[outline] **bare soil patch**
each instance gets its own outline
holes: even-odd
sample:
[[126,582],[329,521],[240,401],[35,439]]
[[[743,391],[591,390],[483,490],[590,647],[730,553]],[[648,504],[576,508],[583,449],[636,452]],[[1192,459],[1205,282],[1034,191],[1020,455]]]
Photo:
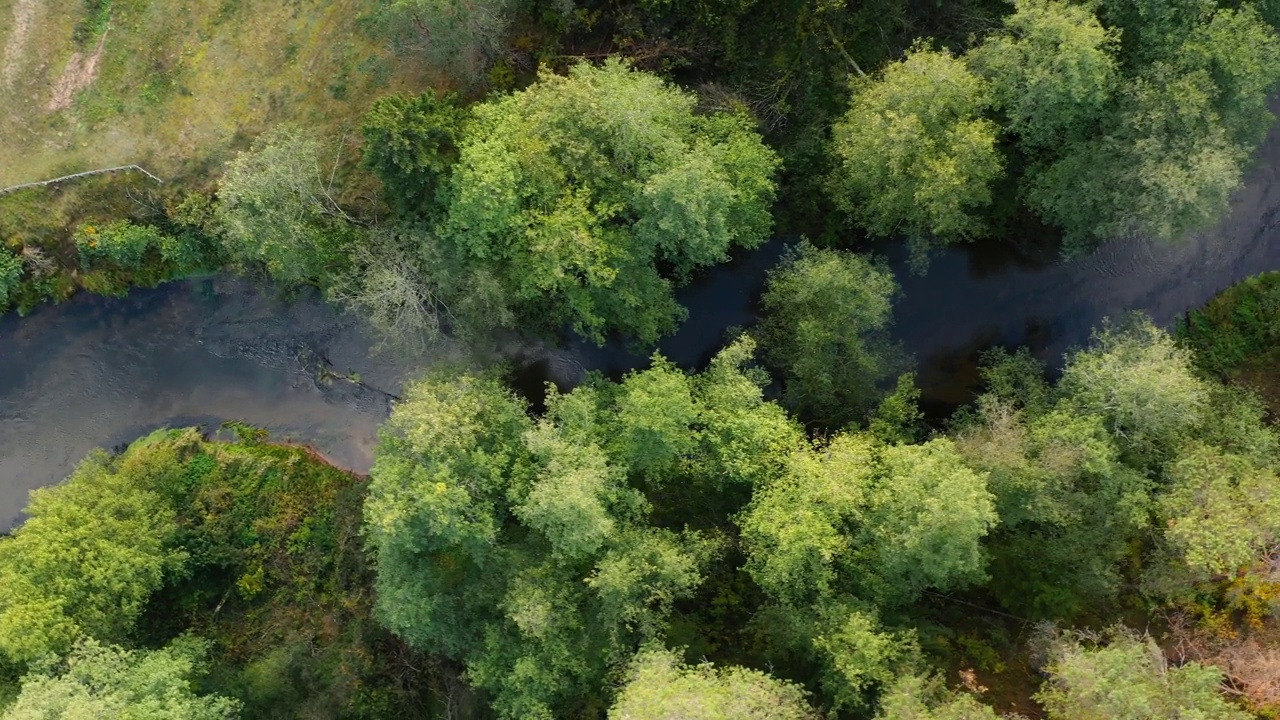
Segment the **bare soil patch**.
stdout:
[[4,46],[4,53],[0,63],[0,88],[9,89],[16,77],[35,20],[38,0],[18,0],[13,8],[12,25]]
[[92,53],[86,55],[77,51],[70,57],[63,73],[54,85],[52,95],[46,107],[47,111],[56,112],[70,107],[78,92],[88,87],[96,79],[108,32],[103,32],[97,46]]

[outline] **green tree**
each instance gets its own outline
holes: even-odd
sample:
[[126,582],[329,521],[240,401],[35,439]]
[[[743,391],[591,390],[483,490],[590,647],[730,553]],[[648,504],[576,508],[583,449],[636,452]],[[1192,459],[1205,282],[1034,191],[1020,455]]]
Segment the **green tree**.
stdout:
[[970,239],[983,233],[983,224],[978,215],[991,201],[991,183],[1001,175],[1002,161],[996,149],[997,126],[981,116],[991,99],[986,82],[969,71],[963,61],[946,52],[915,46],[901,62],[890,63],[880,78],[856,82],[850,110],[835,124],[833,150],[839,165],[830,178],[830,190],[838,206],[874,236],[905,235],[921,248],[929,243]]
[[1245,720],[1251,716],[1230,702],[1219,692],[1223,676],[1220,670],[1193,662],[1171,668],[1160,648],[1151,639],[1121,630],[1104,647],[1065,637],[1056,644],[1048,671],[1050,677],[1036,697],[1053,720],[1113,720],[1118,717],[1139,720],[1165,720],[1169,718],[1194,718],[1208,720]]
[[392,39],[404,49],[424,56],[432,67],[441,69],[466,82],[474,82],[482,77],[489,65],[503,50],[512,16],[522,5],[516,0],[379,0],[374,23],[382,34]]
[[185,562],[186,554],[175,546],[177,526],[174,512],[162,490],[183,471],[173,452],[148,452],[159,436],[153,436],[149,442],[135,443],[129,451],[115,460],[99,452],[82,462],[64,484],[34,491],[26,510],[28,519],[8,537],[0,541],[0,657],[17,666],[36,660],[48,652],[66,652],[76,638],[87,635],[117,642],[128,634],[154,591]]
[[3,713],[4,720],[26,720],[64,718],[127,718],[131,720],[167,720],[173,718],[188,720],[231,720],[239,715],[239,703],[233,699],[212,695],[198,695],[195,691],[196,681],[203,672],[208,643],[187,636],[161,649],[132,651],[117,646],[103,645],[92,639],[81,640],[64,660],[46,665],[24,677],[18,697]]
[[677,717],[692,720],[809,720],[818,716],[806,703],[806,694],[800,686],[773,678],[761,672],[740,667],[716,667],[706,664],[690,667],[684,665],[675,653],[657,648],[646,648],[632,661],[627,681],[609,712],[610,720],[660,720]]
[[275,279],[289,284],[325,280],[343,263],[344,250],[352,235],[349,218],[332,197],[332,169],[322,157],[322,145],[318,140],[298,128],[281,125],[256,139],[251,150],[240,154],[228,164],[219,188],[216,221],[229,255],[239,263],[264,266]]
[[897,680],[881,697],[876,720],[997,720],[998,716],[991,708],[980,703],[972,695],[950,692],[938,678],[924,678],[918,675],[906,675]]
[[806,244],[771,272],[762,300],[765,315],[759,331],[765,358],[782,372],[785,403],[804,417],[826,427],[835,428],[862,419],[880,395],[880,385],[905,365],[903,353],[887,336],[892,317],[892,299],[899,289],[890,270],[856,254],[816,248]]
[[1016,0],[1014,13],[1004,18],[1004,31],[989,36],[966,57],[970,64],[990,82],[995,105],[1007,117],[1007,129],[1016,134],[1025,151],[1051,150],[1069,138],[1089,137],[1106,111],[1118,83],[1116,57],[1118,32],[1104,28],[1087,6],[1072,5],[1058,0]]
[[1273,469],[1258,466],[1243,457],[1200,444],[1192,444],[1166,469],[1169,486],[1158,501],[1165,538],[1178,550],[1188,568],[1201,577],[1233,573],[1257,562],[1280,538],[1280,484]]
[[1266,101],[1280,76],[1280,40],[1251,7],[1214,9],[1208,0],[1151,1],[1103,3],[1103,17],[1121,34],[1123,75],[1115,98],[1091,135],[1065,140],[1056,154],[1031,168],[1025,184],[1028,205],[1047,220],[1065,228],[1069,251],[1080,251],[1101,240],[1137,231],[1166,240],[1213,222],[1225,212],[1231,193],[1238,187],[1244,165],[1272,121]]
[[454,96],[427,92],[415,96],[393,95],[378,99],[364,115],[361,126],[364,143],[362,159],[364,166],[374,172],[382,182],[387,201],[400,215],[434,217],[442,200],[440,192],[458,156],[458,146],[469,114],[458,106]]
[[997,519],[984,475],[968,469],[950,441],[938,438],[923,445],[880,446],[865,435],[839,434],[823,447],[793,456],[789,475],[757,492],[750,507],[739,519],[750,574],[770,596],[798,608],[839,592],[849,592],[866,600],[884,604],[910,603],[926,588],[948,589],[983,579],[984,557],[979,544]]
[[1088,349],[1069,358],[1058,388],[1080,414],[1094,414],[1104,418],[1107,428],[1116,438],[1122,448],[1147,461],[1166,459],[1188,438],[1190,431],[1204,420],[1210,401],[1209,387],[1194,371],[1190,353],[1144,317],[1137,316],[1127,321],[1097,330]]
[[759,246],[769,231],[777,158],[761,141],[742,112],[695,115],[695,97],[613,59],[603,65],[577,64],[566,77],[544,72],[532,87],[476,106],[451,181],[450,204],[442,235],[471,267],[492,273],[516,309],[523,326],[558,331],[566,324],[599,340],[614,329],[648,344],[673,329],[685,313],[672,297],[672,287],[697,269],[726,260],[731,248]]
[[1124,582],[1121,570],[1135,543],[1149,527],[1152,483],[1144,474],[1123,464],[1118,446],[1100,417],[1079,413],[1064,406],[1038,414],[1018,411],[996,394],[984,398],[979,416],[959,431],[956,442],[963,456],[974,467],[987,473],[1001,523],[985,543],[991,555],[991,592],[1011,611],[1036,618],[1065,618],[1113,602]]
[[[412,385],[383,428],[365,508],[366,527],[378,564],[378,615],[393,630],[422,651],[438,653],[464,663],[469,681],[490,694],[500,717],[537,718],[577,714],[575,708],[596,696],[607,672],[622,665],[641,643],[661,634],[674,602],[689,596],[702,580],[702,569],[716,550],[716,542],[700,533],[653,527],[646,522],[652,506],[630,480],[657,472],[664,456],[646,435],[652,410],[641,396],[663,386],[670,367],[660,363],[650,375],[632,376],[619,388],[598,384],[549,398],[547,414],[537,423],[496,380],[468,375],[450,378],[440,375]],[[658,464],[628,471],[598,439],[607,436],[620,414],[637,431],[623,434],[639,445],[638,458],[657,458]]]

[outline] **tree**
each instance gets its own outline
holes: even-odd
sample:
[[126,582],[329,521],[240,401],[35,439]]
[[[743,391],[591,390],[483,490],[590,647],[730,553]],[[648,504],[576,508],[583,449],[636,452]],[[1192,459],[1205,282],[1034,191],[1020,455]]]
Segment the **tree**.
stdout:
[[987,396],[978,417],[958,432],[957,448],[973,467],[987,472],[1001,523],[985,542],[991,557],[991,591],[1010,611],[1037,618],[1069,618],[1113,601],[1122,586],[1121,568],[1132,552],[1132,546],[1149,526],[1152,484],[1142,473],[1123,464],[1119,447],[1100,417],[1077,413],[1066,405],[1037,413],[1014,411],[1003,397]]
[[949,692],[939,678],[925,678],[918,675],[905,675],[896,681],[881,697],[876,720],[997,720],[997,715],[991,708],[980,703],[970,694]]
[[519,312],[523,326],[558,331],[566,324],[600,342],[607,331],[618,331],[647,344],[672,330],[685,313],[672,297],[672,287],[699,268],[724,261],[733,247],[757,247],[769,232],[777,157],[762,142],[742,113],[694,114],[695,97],[612,59],[601,66],[579,63],[565,77],[544,72],[531,88],[477,105],[452,176],[449,209],[442,236],[470,266],[491,272]]
[[980,115],[990,102],[987,83],[967,69],[964,62],[945,51],[936,51],[917,45],[899,62],[891,63],[878,79],[856,82],[851,107],[833,128],[833,151],[839,165],[830,177],[830,190],[837,205],[870,233],[878,236],[905,235],[921,248],[933,241],[967,240],[982,234],[984,226],[978,215],[991,201],[990,184],[1000,176],[1003,165],[995,146],[998,127]]
[[806,703],[806,694],[800,686],[775,679],[764,673],[740,667],[715,667],[709,663],[691,667],[684,665],[674,652],[652,647],[641,651],[632,662],[627,681],[609,712],[610,720],[662,720],[672,718],[685,718],[689,720],[809,720],[818,716]]
[[985,475],[968,469],[950,441],[941,438],[922,445],[880,446],[864,435],[842,433],[814,451],[792,455],[789,475],[756,492],[751,505],[739,518],[749,574],[772,597],[793,607],[805,607],[842,591],[881,605],[907,604],[926,588],[949,589],[983,578],[984,557],[979,544],[996,519]]
[[384,225],[373,230],[350,248],[351,269],[335,279],[327,293],[329,297],[369,323],[380,335],[384,344],[422,348],[427,343],[438,339],[448,327],[465,330],[471,326],[457,326],[444,296],[452,289],[439,279],[447,275],[447,268],[431,261],[437,257],[432,236],[406,228]]
[[442,202],[440,194],[458,155],[458,143],[463,135],[468,112],[457,105],[455,96],[426,92],[416,96],[392,95],[376,100],[362,118],[361,131],[365,142],[362,158],[364,166],[374,172],[382,182],[388,202],[401,215],[434,218]]
[[186,554],[175,546],[177,527],[174,511],[161,491],[183,471],[173,452],[147,452],[162,439],[158,433],[115,460],[99,452],[82,462],[64,484],[34,491],[26,510],[28,518],[11,536],[0,540],[0,656],[9,663],[22,666],[51,652],[66,653],[75,639],[87,635],[117,642],[128,634],[154,591],[185,562]]
[[1115,98],[1090,135],[1069,139],[1030,169],[1025,186],[1028,205],[1047,220],[1064,228],[1069,251],[1078,252],[1102,240],[1136,231],[1167,240],[1211,223],[1225,212],[1231,193],[1238,187],[1244,164],[1272,122],[1266,101],[1280,76],[1280,40],[1251,7],[1216,9],[1206,0],[1179,0],[1175,2],[1103,2],[1102,15],[1121,34],[1123,74]]
[[1059,640],[1053,648],[1053,659],[1048,668],[1049,679],[1036,697],[1054,720],[1111,720],[1115,718],[1130,718],[1134,720],[1164,720],[1168,718],[1202,718],[1206,720],[1245,720],[1251,716],[1227,701],[1220,692],[1222,671],[1193,662],[1171,668],[1154,640],[1125,631],[1117,631],[1105,647],[1068,637]]
[[1121,324],[1108,326],[1096,331],[1089,348],[1070,357],[1058,387],[1080,414],[1095,414],[1103,418],[1123,449],[1136,454],[1142,461],[1168,458],[1188,436],[1189,431],[1204,419],[1210,398],[1207,384],[1195,374],[1189,352],[1176,344],[1170,336],[1142,316],[1136,316]]
[[80,640],[66,659],[43,667],[24,677],[18,697],[3,713],[4,720],[33,720],[37,718],[128,718],[132,720],[166,720],[172,718],[195,720],[231,720],[239,715],[239,703],[227,697],[195,694],[195,682],[202,673],[208,643],[189,637],[184,637],[159,650],[128,650],[117,646],[103,645],[92,639]]
[[1014,13],[1004,18],[1004,32],[993,34],[967,56],[968,63],[990,82],[995,106],[1007,116],[1006,128],[1015,134],[1026,152],[1050,151],[1069,138],[1089,137],[1106,110],[1118,82],[1115,56],[1119,32],[1104,28],[1088,7],[1052,0],[1016,0]]
[[343,261],[343,254],[352,232],[348,217],[331,196],[333,168],[326,168],[321,158],[322,147],[319,141],[298,128],[281,125],[256,139],[250,151],[241,153],[229,163],[218,191],[217,222],[230,257],[243,264],[262,264],[275,279],[290,284],[326,280]]
[[522,5],[514,0],[379,0],[375,21],[381,32],[409,50],[423,53],[432,67],[441,69],[466,82],[475,82],[485,73],[489,64],[503,51],[511,16]]
[[892,298],[899,291],[891,271],[856,254],[816,248],[806,243],[771,273],[762,301],[765,314],[759,332],[766,359],[781,371],[784,382],[784,403],[804,417],[824,427],[839,427],[862,418],[879,397],[881,384],[905,365],[902,351],[887,337],[892,317]]
[[1189,570],[1201,577],[1234,573],[1255,563],[1280,540],[1280,496],[1276,474],[1269,468],[1259,467],[1245,458],[1200,444],[1191,444],[1167,469],[1169,487],[1159,500],[1165,538],[1180,552]]
[[[670,367],[660,362],[650,375],[632,376],[619,388],[589,384],[567,395],[550,395],[546,415],[536,423],[526,415],[524,406],[491,377],[437,375],[412,385],[383,429],[365,508],[367,531],[378,562],[378,616],[414,647],[463,662],[470,682],[491,694],[499,717],[538,718],[577,714],[574,708],[595,696],[608,670],[621,666],[640,644],[661,635],[674,602],[691,594],[702,581],[702,570],[716,551],[716,542],[696,532],[649,526],[650,502],[631,482],[662,467],[664,455],[644,432],[654,429],[643,395],[665,384]],[[636,456],[658,461],[630,472],[602,441],[621,414],[637,431],[626,435],[641,448]]]

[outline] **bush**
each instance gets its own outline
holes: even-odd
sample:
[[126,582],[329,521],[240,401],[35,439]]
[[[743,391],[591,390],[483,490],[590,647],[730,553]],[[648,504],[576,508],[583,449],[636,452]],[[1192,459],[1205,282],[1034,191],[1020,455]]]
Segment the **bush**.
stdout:
[[6,309],[16,297],[23,272],[21,259],[4,248],[0,246],[0,310]]
[[135,269],[141,266],[149,250],[161,248],[167,237],[152,226],[136,225],[124,219],[103,227],[86,224],[77,231],[74,238],[81,260],[82,266],[87,269],[98,266],[106,261],[123,269]]

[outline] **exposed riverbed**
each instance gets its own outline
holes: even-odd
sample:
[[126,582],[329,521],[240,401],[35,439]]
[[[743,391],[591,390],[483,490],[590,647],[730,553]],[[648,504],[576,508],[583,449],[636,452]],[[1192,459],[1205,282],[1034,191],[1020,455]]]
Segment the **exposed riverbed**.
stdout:
[[[370,466],[377,429],[406,376],[444,355],[459,356],[458,348],[443,347],[414,357],[369,352],[371,341],[353,318],[341,316],[312,296],[287,303],[247,282],[223,278],[187,281],[113,300],[82,295],[24,318],[0,317],[0,529],[16,521],[30,489],[60,481],[92,448],[124,444],[156,427],[215,423],[232,418],[267,428],[276,438],[310,443],[338,464],[363,472]],[[934,259],[926,276],[910,275],[900,254],[889,257],[904,290],[896,309],[897,335],[916,358],[927,401],[937,405],[959,404],[971,398],[976,352],[993,344],[1032,346],[1042,358],[1055,363],[1070,346],[1083,344],[1104,317],[1141,309],[1164,325],[1243,277],[1280,267],[1280,219],[1280,132],[1273,128],[1233,205],[1232,213],[1215,229],[1170,246],[1138,239],[1114,242],[1079,260],[1036,266],[1020,263],[1015,252],[999,245],[953,248]],[[680,293],[691,317],[659,350],[686,368],[702,365],[723,342],[727,328],[750,325],[764,275],[783,249],[777,241],[746,259],[708,274]],[[560,353],[548,355],[525,380],[535,382],[546,375],[570,380],[585,367],[615,375],[648,361],[617,346],[602,349],[576,342]],[[329,376],[357,372],[359,385]]]

